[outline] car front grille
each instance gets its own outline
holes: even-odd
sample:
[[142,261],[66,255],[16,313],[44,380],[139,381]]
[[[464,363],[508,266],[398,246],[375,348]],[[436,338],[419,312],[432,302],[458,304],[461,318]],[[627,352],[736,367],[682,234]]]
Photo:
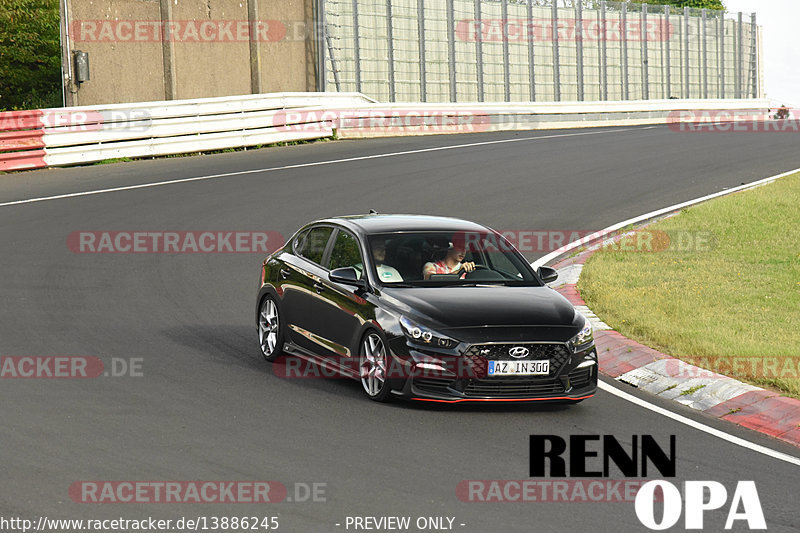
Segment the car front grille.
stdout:
[[525,379],[489,379],[483,380],[477,379],[468,381],[464,391],[465,397],[483,397],[487,396],[494,397],[516,398],[523,397],[545,397],[564,392],[564,388],[560,380],[554,379],[535,380],[529,377]]
[[[494,360],[511,360],[515,361],[538,360],[550,360],[550,372],[548,377],[555,377],[563,366],[568,363],[571,357],[571,351],[565,344],[553,343],[538,344],[532,343],[501,343],[497,344],[479,344],[471,345],[464,354],[469,358],[478,377],[485,377],[487,373],[487,361]],[[510,355],[509,350],[520,347],[528,349],[528,355],[522,358],[515,358]]]
[[562,395],[574,389],[581,389],[589,386],[594,371],[594,367],[575,370],[568,375],[559,378],[522,376],[484,379],[479,378],[461,379],[454,380],[446,378],[414,378],[414,386],[421,392],[450,396],[454,393],[461,393],[464,398],[546,398],[555,395]]

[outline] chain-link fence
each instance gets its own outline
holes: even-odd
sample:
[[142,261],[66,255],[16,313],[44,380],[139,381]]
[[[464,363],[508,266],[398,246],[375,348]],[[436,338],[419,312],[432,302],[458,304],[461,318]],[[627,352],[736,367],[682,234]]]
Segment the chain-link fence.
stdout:
[[719,11],[592,0],[317,0],[317,22],[322,34],[320,88],[331,91],[357,91],[381,101],[459,102],[464,101],[582,101],[684,98],[756,98],[760,96],[759,39],[755,15],[729,14]]

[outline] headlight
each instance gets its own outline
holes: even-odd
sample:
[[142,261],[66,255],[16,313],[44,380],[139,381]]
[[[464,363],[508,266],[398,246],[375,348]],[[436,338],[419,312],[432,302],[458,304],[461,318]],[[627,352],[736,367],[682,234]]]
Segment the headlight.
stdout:
[[401,317],[400,322],[401,326],[406,337],[413,342],[425,346],[433,346],[446,349],[454,347],[458,342],[446,336],[428,328],[418,324],[405,317]]
[[584,325],[579,333],[574,337],[570,340],[573,346],[580,346],[589,343],[593,340],[593,329],[589,321],[585,316],[581,315],[584,321]]

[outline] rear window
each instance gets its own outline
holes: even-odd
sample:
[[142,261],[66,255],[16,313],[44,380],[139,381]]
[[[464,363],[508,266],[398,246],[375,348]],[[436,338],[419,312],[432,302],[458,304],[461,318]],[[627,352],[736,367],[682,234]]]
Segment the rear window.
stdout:
[[319,265],[321,265],[324,252],[332,231],[332,227],[316,227],[308,230],[299,235],[295,240],[294,245],[294,253],[299,256]]

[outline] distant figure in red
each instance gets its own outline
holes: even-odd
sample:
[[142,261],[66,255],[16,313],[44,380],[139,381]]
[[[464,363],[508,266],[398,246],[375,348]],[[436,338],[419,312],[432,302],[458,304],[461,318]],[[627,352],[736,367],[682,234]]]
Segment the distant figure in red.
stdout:
[[778,120],[788,119],[790,115],[789,110],[785,105],[782,105],[777,111],[777,112],[774,116],[775,119]]

